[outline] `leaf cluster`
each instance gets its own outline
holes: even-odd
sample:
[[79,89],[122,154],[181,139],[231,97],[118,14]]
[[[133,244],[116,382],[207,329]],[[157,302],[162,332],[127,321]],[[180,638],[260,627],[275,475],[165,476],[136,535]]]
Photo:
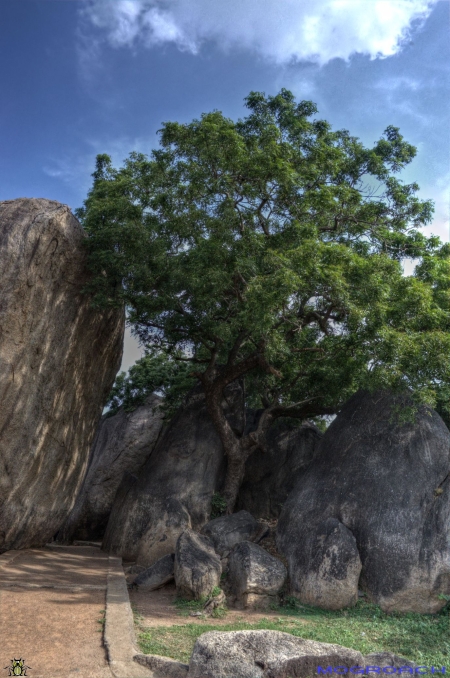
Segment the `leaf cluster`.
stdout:
[[[449,251],[436,237],[427,237],[419,230],[432,220],[433,202],[419,199],[417,183],[405,185],[396,175],[414,158],[416,151],[392,125],[371,149],[344,130],[333,131],[328,122],[312,117],[318,112],[313,102],[295,100],[291,92],[284,90],[272,98],[253,91],[245,100],[250,115],[235,123],[216,110],[186,124],[167,122],[160,131],[160,147],[149,156],[132,152],[121,169],[113,168],[109,156],[98,156],[93,185],[78,215],[86,231],[89,262],[93,276],[88,289],[98,307],[127,304],[130,322],[142,343],[172,361],[191,365],[184,373],[200,377],[225,364],[228,379],[245,376],[249,402],[257,407],[270,407],[280,416],[319,416],[336,412],[342,402],[358,388],[412,389],[421,402],[446,404],[450,342]],[[418,263],[414,276],[403,276],[402,260],[414,257]],[[121,395],[126,393],[125,377],[117,387]],[[152,363],[149,385],[155,383]]]

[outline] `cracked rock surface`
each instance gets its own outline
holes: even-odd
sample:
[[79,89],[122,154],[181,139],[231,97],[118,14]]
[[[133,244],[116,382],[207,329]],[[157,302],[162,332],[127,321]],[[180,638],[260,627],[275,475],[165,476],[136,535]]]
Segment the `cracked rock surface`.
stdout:
[[257,630],[229,632],[213,631],[202,634],[196,641],[190,661],[188,674],[189,678],[289,678],[293,676],[300,678],[309,678],[318,674],[318,667],[362,666],[363,658],[360,652],[336,645],[307,640],[280,631]]
[[103,407],[121,362],[124,330],[124,313],[122,309],[100,311],[92,308],[90,297],[81,291],[89,279],[83,242],[85,235],[80,224],[67,206],[51,200],[22,198],[0,203],[0,403],[0,551],[40,546],[51,540],[71,510],[87,467],[90,448]]

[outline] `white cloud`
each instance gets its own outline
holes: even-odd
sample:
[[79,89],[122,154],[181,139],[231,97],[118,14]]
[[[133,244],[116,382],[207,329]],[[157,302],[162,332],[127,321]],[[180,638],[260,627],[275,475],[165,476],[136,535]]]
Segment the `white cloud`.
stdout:
[[81,11],[83,19],[101,31],[112,46],[118,47],[142,45],[149,46],[172,43],[182,50],[197,53],[205,41],[212,40],[224,50],[248,49],[275,63],[282,64],[300,60],[310,60],[323,64],[337,56],[347,60],[353,53],[363,53],[373,58],[390,56],[398,52],[409,34],[412,22],[417,19],[424,21],[438,0],[116,0],[87,0]]

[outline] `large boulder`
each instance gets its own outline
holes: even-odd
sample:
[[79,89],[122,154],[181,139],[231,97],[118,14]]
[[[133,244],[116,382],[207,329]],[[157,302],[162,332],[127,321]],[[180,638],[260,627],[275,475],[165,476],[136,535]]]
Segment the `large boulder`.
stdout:
[[[401,420],[400,413],[413,405],[408,395],[360,392],[350,399],[324,435],[317,455],[286,501],[278,523],[277,547],[288,559],[292,593],[305,602],[332,608],[338,588],[355,591],[358,568],[357,549],[362,566],[359,587],[385,611],[410,611],[433,614],[445,604],[439,594],[450,594],[450,432],[436,412],[424,406],[419,408],[413,422]],[[319,594],[315,599],[312,593],[319,580]],[[327,604],[327,592],[332,605]]]
[[121,361],[124,330],[124,309],[101,311],[92,308],[90,297],[81,292],[89,279],[83,243],[85,236],[81,226],[67,206],[50,200],[22,198],[0,203],[0,477],[0,551],[40,546],[52,539],[72,508],[87,468],[90,449],[103,408]]
[[116,493],[125,472],[137,473],[152,451],[160,434],[163,423],[163,414],[160,406],[163,400],[153,393],[143,404],[130,413],[121,409],[113,416],[103,415],[92,446],[88,471],[76,500],[75,505],[58,535],[58,541],[69,542],[74,539],[87,540],[102,539]]
[[245,541],[252,541],[257,542],[267,535],[269,530],[268,526],[263,523],[258,522],[251,514],[243,510],[236,513],[215,518],[204,525],[201,532],[210,538],[217,553],[222,556],[226,556],[236,544]]
[[[173,522],[177,522],[181,503],[187,511],[193,529],[200,529],[209,519],[212,497],[215,491],[219,490],[224,477],[226,462],[222,444],[207,411],[203,392],[200,386],[194,388],[188,396],[185,403],[174,416],[161,436],[156,446],[137,476],[129,474],[124,478],[114,501],[103,542],[102,549],[132,561],[138,557],[143,564],[150,565],[165,553],[146,550],[145,544],[154,545],[157,540],[164,540],[165,529],[172,517],[163,515],[167,510],[167,500],[177,500],[174,504],[176,513]],[[223,405],[228,419],[236,432],[242,434],[244,427],[243,387],[238,381],[226,388]],[[185,529],[186,525],[180,524],[178,535]],[[156,524],[161,524],[161,531],[157,534]],[[141,546],[141,540],[147,531],[147,535]]]
[[191,530],[187,530],[180,535],[177,543],[175,553],[174,572],[177,593],[181,598],[198,600],[210,595],[213,589],[219,584],[222,571],[220,559],[216,553],[210,540],[206,537]]
[[140,539],[136,559],[138,565],[149,566],[164,556],[175,552],[176,544],[181,533],[192,527],[190,515],[184,505],[177,498],[170,498],[162,501],[153,501],[151,505],[151,509],[147,528]]
[[286,568],[282,562],[270,554],[258,545],[248,541],[244,541],[236,546],[230,553],[228,578],[231,593],[235,596],[235,601],[238,606],[258,608],[265,607],[272,602],[276,602],[276,597],[286,582],[287,574]]
[[[236,510],[245,509],[258,518],[277,518],[286,499],[298,480],[308,467],[317,451],[322,435],[315,425],[307,423],[301,426],[291,422],[279,420],[272,425],[267,434],[265,449],[256,449],[247,460],[245,468],[245,475],[238,496],[236,504]],[[247,433],[256,428],[261,412],[249,410],[247,414]]]
[[[364,658],[364,663],[365,667],[379,667],[382,669],[389,667],[393,667],[397,669],[409,667],[410,669],[419,668],[418,665],[410,660],[387,651],[381,651],[368,654]],[[413,673],[405,671],[400,671],[397,673]],[[393,672],[382,671],[383,673],[392,674]],[[414,673],[422,673],[422,671],[418,671]],[[419,667],[423,669],[427,667]],[[376,671],[370,671],[374,673]]]
[[339,669],[336,673],[350,673],[349,669],[354,667],[364,671],[363,657],[360,652],[337,645],[307,640],[283,632],[266,630],[227,632],[213,631],[202,634],[196,641],[190,661],[188,674],[189,678],[294,678],[311,678],[319,673],[319,666],[327,673],[333,673],[333,669]]

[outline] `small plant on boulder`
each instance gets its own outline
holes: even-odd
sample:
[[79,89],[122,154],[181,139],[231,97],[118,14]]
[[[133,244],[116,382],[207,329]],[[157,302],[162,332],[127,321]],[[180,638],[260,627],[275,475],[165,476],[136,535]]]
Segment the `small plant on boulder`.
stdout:
[[227,506],[225,498],[218,492],[215,492],[213,495],[211,505],[211,513],[210,518],[211,520],[225,515]]

